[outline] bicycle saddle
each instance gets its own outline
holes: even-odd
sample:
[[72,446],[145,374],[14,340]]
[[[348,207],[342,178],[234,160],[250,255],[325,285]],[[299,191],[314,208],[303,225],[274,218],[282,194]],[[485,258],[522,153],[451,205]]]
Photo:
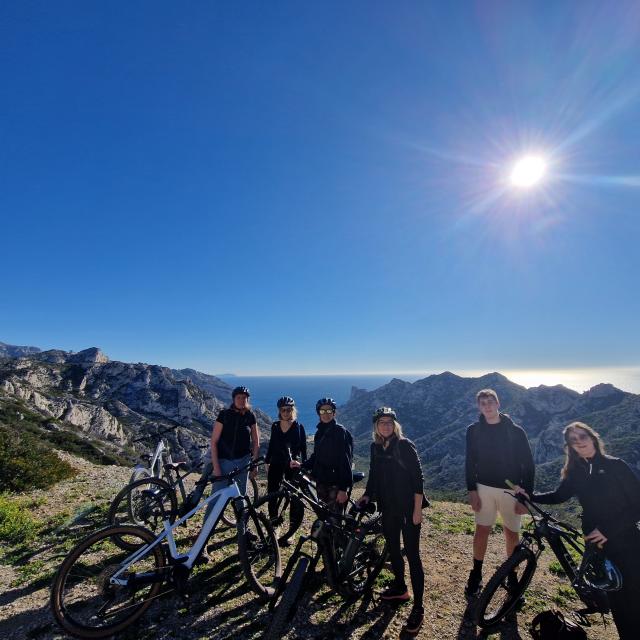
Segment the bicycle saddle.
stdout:
[[366,474],[364,472],[360,471],[353,471],[352,474],[352,479],[354,483],[356,483],[364,479]]
[[181,461],[179,462],[165,463],[164,465],[164,469],[166,470],[170,470],[175,471],[184,470],[188,469],[188,465],[185,461]]

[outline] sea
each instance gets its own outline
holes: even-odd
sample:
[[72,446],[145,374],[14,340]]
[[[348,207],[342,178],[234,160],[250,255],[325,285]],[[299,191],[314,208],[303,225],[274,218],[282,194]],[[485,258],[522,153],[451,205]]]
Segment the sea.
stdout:
[[[251,404],[267,413],[275,420],[277,416],[277,400],[281,397],[287,395],[294,398],[298,411],[298,419],[304,426],[308,434],[314,433],[318,422],[315,406],[318,399],[325,397],[332,397],[338,405],[345,404],[350,397],[352,386],[369,391],[374,390],[387,383],[397,375],[371,375],[265,376],[218,376],[232,386],[244,385],[248,387],[251,393]],[[417,380],[418,376],[402,376],[403,380],[410,382]]]

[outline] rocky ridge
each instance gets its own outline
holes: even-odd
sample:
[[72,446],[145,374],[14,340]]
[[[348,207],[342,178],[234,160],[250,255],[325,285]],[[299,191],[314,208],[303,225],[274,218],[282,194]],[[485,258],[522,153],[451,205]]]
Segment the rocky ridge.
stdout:
[[446,371],[411,383],[397,379],[371,392],[354,388],[349,400],[340,410],[341,421],[353,431],[358,453],[366,456],[371,438],[371,414],[376,407],[383,405],[395,407],[406,435],[415,442],[426,469],[428,485],[433,489],[452,491],[463,489],[464,460],[466,427],[477,419],[475,395],[481,388],[494,388],[500,397],[501,408],[526,430],[531,443],[541,485],[555,482],[563,454],[561,430],[571,421],[580,420],[588,423],[601,433],[611,453],[621,457],[640,470],[640,395],[624,392],[609,384],[600,384],[582,394],[561,385],[526,388],[495,372],[476,378],[465,378]]
[[[208,441],[213,423],[220,409],[229,404],[231,388],[220,379],[189,369],[179,371],[156,365],[111,361],[100,349],[91,348],[76,353],[54,350],[26,354],[20,357],[0,360],[0,408],[18,403],[43,417],[43,425],[51,429],[75,428],[87,436],[102,442],[117,452],[146,445],[133,443],[134,439],[149,435],[149,445],[159,429],[174,428],[166,435],[178,456],[198,460],[201,454],[198,447]],[[258,410],[256,414],[264,438],[270,426],[270,417]]]

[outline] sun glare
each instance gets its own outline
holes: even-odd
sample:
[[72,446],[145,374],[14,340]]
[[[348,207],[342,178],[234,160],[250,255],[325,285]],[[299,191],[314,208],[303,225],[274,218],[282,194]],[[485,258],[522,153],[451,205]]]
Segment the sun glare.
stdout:
[[520,158],[513,167],[510,176],[511,184],[516,187],[523,188],[529,188],[539,183],[545,175],[547,166],[545,160],[539,156],[530,155]]

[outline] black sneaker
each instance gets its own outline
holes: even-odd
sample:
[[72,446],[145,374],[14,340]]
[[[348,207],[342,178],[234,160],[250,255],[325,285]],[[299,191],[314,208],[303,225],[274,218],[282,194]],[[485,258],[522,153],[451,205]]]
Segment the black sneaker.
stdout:
[[470,599],[478,597],[482,589],[482,577],[480,573],[475,572],[472,570],[469,575],[467,584],[465,588],[464,593],[467,599]]
[[408,591],[406,586],[399,586],[393,585],[387,589],[380,595],[380,599],[385,601],[392,602],[404,602],[410,600],[411,597]]
[[424,609],[421,607],[413,607],[405,624],[402,629],[402,633],[414,636],[418,634],[422,626],[424,618]]

